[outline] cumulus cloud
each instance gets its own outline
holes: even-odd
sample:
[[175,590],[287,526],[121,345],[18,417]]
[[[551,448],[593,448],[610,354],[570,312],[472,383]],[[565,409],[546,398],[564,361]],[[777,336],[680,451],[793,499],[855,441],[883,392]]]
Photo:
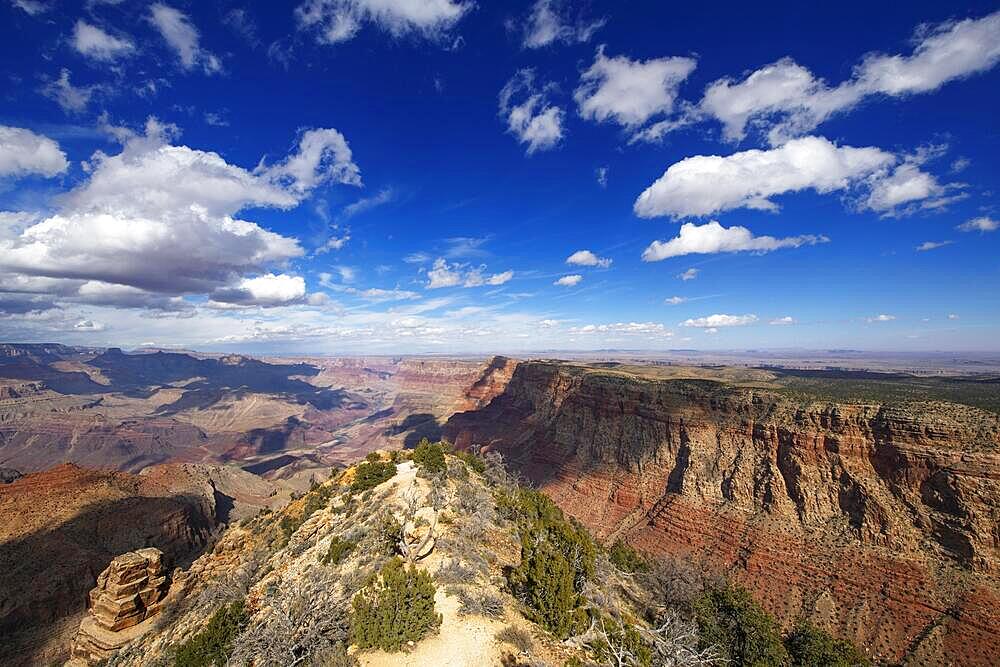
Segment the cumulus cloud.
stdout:
[[793,317],[789,316],[786,316],[773,319],[769,322],[770,325],[783,326],[791,325],[797,323]]
[[500,92],[499,99],[500,116],[506,120],[508,132],[515,136],[521,144],[527,144],[527,154],[554,148],[564,136],[563,126],[564,110],[548,101],[554,86],[535,86],[534,71],[530,69],[522,69],[511,78]]
[[251,278],[244,278],[235,286],[216,291],[211,297],[214,301],[244,305],[275,306],[286,305],[301,302],[306,296],[305,280],[301,277],[284,274],[269,273]]
[[135,51],[135,44],[126,37],[117,37],[112,35],[100,28],[81,19],[76,22],[72,40],[73,47],[83,55],[96,60],[106,62],[111,62],[131,54]]
[[869,54],[855,67],[851,78],[836,86],[831,86],[791,59],[785,58],[754,71],[741,80],[722,79],[708,85],[700,105],[701,112],[722,122],[724,138],[734,141],[743,139],[749,126],[765,128],[772,144],[777,145],[792,137],[807,133],[836,113],[852,108],[865,98],[876,95],[898,97],[934,91],[949,82],[991,69],[1000,59],[1000,11],[982,18],[948,22],[931,27],[923,26],[918,30],[913,51],[908,55]]
[[684,57],[667,57],[643,61],[639,60],[634,61],[624,56],[606,57],[603,45],[597,49],[594,62],[581,76],[581,81],[574,94],[580,115],[584,118],[600,122],[612,121],[630,130],[634,130],[656,115],[670,113],[673,109],[678,87],[696,67],[696,60]]
[[883,322],[887,322],[896,320],[896,316],[889,314],[879,314],[872,317],[867,317],[867,322],[872,323]]
[[217,56],[201,47],[199,33],[186,14],[163,3],[154,3],[150,8],[148,19],[175,52],[184,70],[192,70],[199,65],[206,75],[218,73],[222,70],[222,64]]
[[318,255],[337,250],[341,250],[351,238],[349,233],[345,233],[340,236],[332,235],[319,247],[315,250],[315,254]]
[[553,285],[560,286],[571,287],[575,286],[581,282],[584,276],[577,274],[569,274],[561,277],[554,282]]
[[589,41],[595,32],[605,25],[605,19],[585,20],[581,15],[574,19],[568,16],[560,0],[537,0],[533,6],[524,28],[523,45],[527,48],[541,48],[558,41],[565,43],[581,43]]
[[983,216],[968,221],[957,226],[956,229],[963,232],[973,232],[977,231],[983,233],[995,231],[1000,228],[1000,222],[989,217]]
[[861,148],[838,146],[821,137],[803,137],[789,142],[778,148],[767,150],[752,149],[725,156],[695,156],[686,158],[670,166],[663,175],[643,192],[634,203],[634,212],[641,217],[669,216],[675,218],[686,216],[701,216],[741,207],[773,211],[778,207],[770,198],[781,194],[809,189],[824,193],[845,189],[865,178],[882,173],[897,161],[894,155],[873,147]]
[[596,179],[599,185],[603,188],[607,187],[608,179],[608,172],[609,170],[607,166],[604,166],[596,168],[595,173]]
[[686,302],[688,299],[684,297],[678,296],[674,296],[668,298],[664,300],[664,303],[668,305],[678,305]]
[[738,315],[718,314],[714,314],[709,316],[684,320],[679,326],[698,328],[716,328],[725,327],[744,326],[756,323],[759,320],[755,314]]
[[39,174],[48,178],[65,172],[69,165],[65,154],[54,140],[26,129],[0,125],[0,177],[13,176],[17,177],[32,174]]
[[676,276],[683,281],[688,281],[692,280],[696,278],[700,272],[700,270],[695,268],[690,268],[679,274]]
[[362,185],[360,169],[353,161],[353,155],[348,143],[343,135],[335,129],[328,128],[306,130],[300,137],[297,150],[281,162],[269,167],[260,166],[255,172],[290,189],[300,193],[306,193],[324,182],[333,182],[358,186]]
[[294,208],[308,192],[301,184],[324,182],[322,160],[315,163],[318,174],[301,174],[291,181],[266,169],[252,172],[226,162],[218,154],[170,144],[172,129],[150,118],[145,133],[127,139],[119,155],[108,155],[98,151],[89,162],[89,179],[63,197],[58,212],[0,240],[0,269],[25,276],[58,279],[99,281],[169,295],[211,293],[232,288],[263,296],[265,283],[291,285],[286,279],[264,279],[249,283],[241,282],[247,274],[256,274],[304,254],[297,240],[270,231],[236,216],[242,209],[250,207]]
[[438,258],[427,273],[428,277],[427,289],[434,289],[459,286],[467,288],[487,285],[496,286],[504,284],[513,278],[514,272],[510,270],[486,276],[484,266],[474,267],[458,263],[449,264],[444,258]]
[[946,241],[926,241],[917,246],[915,250],[922,252],[931,250],[943,247],[955,242],[947,239]]
[[91,332],[98,332],[102,331],[106,328],[104,324],[88,319],[84,319],[76,323],[73,328],[78,331]]
[[570,334],[577,335],[610,334],[619,334],[649,337],[672,337],[674,333],[661,323],[649,322],[620,322],[597,325],[590,324],[579,327],[572,327],[568,330]]
[[429,39],[441,39],[475,5],[471,2],[458,2],[454,0],[307,0],[296,9],[296,17],[300,28],[316,31],[319,41],[329,44],[335,44],[350,40],[356,35],[364,23],[372,23],[397,38],[409,34],[416,34]]
[[791,248],[828,242],[828,237],[820,235],[804,235],[781,238],[769,236],[754,236],[749,229],[740,226],[724,227],[715,220],[699,226],[693,223],[686,223],[682,225],[678,236],[668,241],[653,241],[642,254],[643,261],[651,262],[691,254],[708,254],[728,252],[746,252],[765,253],[784,248]]
[[585,266],[594,266],[602,268],[606,268],[610,266],[613,260],[609,258],[601,258],[589,250],[578,250],[572,254],[565,260],[567,264]]

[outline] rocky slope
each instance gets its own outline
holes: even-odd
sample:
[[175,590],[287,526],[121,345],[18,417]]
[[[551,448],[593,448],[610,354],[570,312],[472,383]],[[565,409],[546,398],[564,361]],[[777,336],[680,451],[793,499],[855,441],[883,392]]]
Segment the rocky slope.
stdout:
[[767,389],[741,388],[707,380],[661,380],[628,373],[556,363],[528,362],[518,365],[504,391],[483,408],[452,416],[443,434],[461,447],[484,445],[502,451],[564,509],[606,540],[620,537],[659,557],[684,559],[741,581],[786,625],[803,616],[851,640],[879,659],[916,664],[990,664],[1000,652],[1000,489],[1000,418],[994,414],[956,404],[889,405],[812,402]]
[[0,486],[0,637],[0,664],[43,664],[66,653],[68,639],[78,627],[86,598],[98,575],[117,554],[148,546],[159,547],[173,564],[186,564],[209,543],[217,527],[278,500],[270,483],[243,471],[215,466],[177,465],[150,467],[142,475],[85,469],[67,463],[45,472],[30,474]]

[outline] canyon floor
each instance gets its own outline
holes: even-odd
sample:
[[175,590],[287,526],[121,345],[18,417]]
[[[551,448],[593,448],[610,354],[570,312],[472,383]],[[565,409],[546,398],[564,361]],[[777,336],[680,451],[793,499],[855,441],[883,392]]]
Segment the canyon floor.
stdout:
[[894,358],[880,360],[842,352],[809,363],[800,356],[696,358],[692,355],[604,354],[558,360],[472,359],[435,357],[269,358],[158,351],[93,350],[52,345],[0,345],[0,629],[3,663],[35,664],[64,658],[97,576],[117,554],[154,545],[184,568],[217,543],[241,520],[277,508],[375,450],[410,449],[423,438],[448,440],[463,449],[502,452],[510,465],[607,544],[620,539],[663,561],[679,561],[740,582],[787,628],[803,617],[855,643],[876,661],[911,664],[989,664],[1000,651],[1000,528],[1000,365],[991,360]]

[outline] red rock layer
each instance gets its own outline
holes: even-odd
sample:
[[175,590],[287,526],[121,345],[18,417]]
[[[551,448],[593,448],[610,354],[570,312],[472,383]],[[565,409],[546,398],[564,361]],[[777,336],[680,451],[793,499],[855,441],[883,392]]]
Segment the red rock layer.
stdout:
[[708,381],[663,381],[551,363],[520,363],[503,393],[482,409],[453,416],[444,433],[460,446],[485,445],[500,449],[565,509],[604,539],[623,537],[650,553],[696,561],[745,583],[786,626],[803,615],[853,641],[877,659],[929,664],[952,660],[962,664],[988,664],[1000,651],[997,610],[1000,566],[1000,417],[971,408],[947,404],[911,406],[800,404],[768,391],[736,389]]

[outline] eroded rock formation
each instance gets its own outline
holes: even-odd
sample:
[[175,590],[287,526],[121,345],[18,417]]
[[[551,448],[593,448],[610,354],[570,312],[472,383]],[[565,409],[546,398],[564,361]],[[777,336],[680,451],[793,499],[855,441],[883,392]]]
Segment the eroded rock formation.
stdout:
[[89,594],[89,611],[72,643],[70,665],[96,665],[108,659],[125,644],[135,639],[148,629],[147,621],[159,613],[170,586],[170,582],[162,551],[154,548],[146,548],[116,556],[98,577],[96,586]]
[[952,660],[957,664],[990,664],[1000,652],[1000,582],[1000,416],[956,404],[874,405],[815,403],[762,389],[737,388],[706,380],[655,380],[624,373],[552,363],[520,363],[505,391],[485,407],[453,416],[444,434],[460,446],[483,445],[500,450],[567,511],[607,541],[621,537],[652,554],[702,563],[706,569],[739,579],[787,625],[802,615],[850,639],[881,660],[914,662]]

